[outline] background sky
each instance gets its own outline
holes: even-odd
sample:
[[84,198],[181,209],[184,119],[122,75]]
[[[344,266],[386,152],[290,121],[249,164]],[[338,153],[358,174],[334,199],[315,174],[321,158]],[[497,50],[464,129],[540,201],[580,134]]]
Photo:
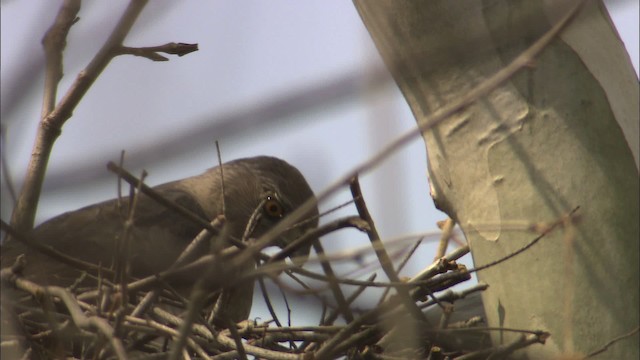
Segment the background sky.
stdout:
[[[150,173],[147,182],[152,185],[200,173],[217,163],[214,141],[219,139],[223,160],[264,154],[281,157],[299,168],[317,193],[402,133],[416,126],[409,109],[387,73],[351,1],[188,1],[153,0],[148,5],[125,42],[127,46],[152,46],[172,42],[198,43],[200,50],[181,58],[171,56],[168,62],[156,62],[129,56],[116,58],[99,78],[64,127],[53,151],[38,214],[38,222],[57,214],[115,196],[115,179],[105,168],[106,161],[117,160],[122,149],[127,151],[125,166],[137,175],[142,167]],[[1,104],[3,168],[18,189],[29,159],[40,112],[43,58],[40,39],[51,24],[61,2],[1,1]],[[417,139],[361,179],[365,197],[382,236],[387,240],[438,229],[435,222],[446,217],[435,209],[429,195],[426,173],[426,157],[422,139]],[[128,1],[84,1],[79,21],[71,30],[65,55],[65,77],[61,83],[60,96],[103,43]],[[606,1],[637,72],[638,70],[638,1]],[[326,237],[322,242],[333,252],[367,246],[367,238],[350,229]],[[413,275],[432,261],[436,236],[431,236],[403,274]],[[13,204],[4,175],[2,179],[2,219],[8,220]],[[351,198],[347,190],[320,207],[324,210]],[[352,206],[333,214],[330,218],[356,213]],[[252,316],[268,317],[261,306],[255,305]],[[362,265],[346,263],[343,272]]]

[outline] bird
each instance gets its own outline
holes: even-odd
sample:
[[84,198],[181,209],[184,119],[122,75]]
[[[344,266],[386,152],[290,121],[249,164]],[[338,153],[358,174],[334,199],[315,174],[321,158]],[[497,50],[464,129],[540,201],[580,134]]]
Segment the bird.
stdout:
[[[306,201],[316,197],[299,169],[276,157],[258,156],[230,161],[212,168],[199,175],[159,185],[153,188],[160,195],[209,222],[223,214],[225,235],[239,242],[248,237],[257,239]],[[127,196],[95,204],[57,216],[41,224],[26,235],[35,241],[47,245],[64,254],[106,268],[112,267],[117,257],[116,243],[118,237],[122,236],[131,201]],[[140,278],[157,274],[168,269],[202,229],[201,225],[158,203],[147,195],[140,194],[134,203],[133,225],[128,232],[130,276]],[[69,286],[78,282],[82,272],[11,238],[0,247],[1,263],[3,268],[11,266],[19,255],[24,254],[27,262],[20,275],[41,285]],[[222,309],[230,321],[239,322],[248,318],[252,304],[254,282],[244,282],[229,290]],[[292,227],[279,236],[274,244],[284,247],[318,226],[318,209],[316,205],[305,216],[301,226]],[[187,295],[196,280],[183,275],[174,285],[178,292]],[[292,256],[300,263],[308,257],[311,245],[310,241],[296,250]],[[202,255],[211,254],[212,244],[201,244],[194,253]],[[255,268],[254,261],[243,268]],[[219,236],[214,236],[213,242],[222,241]],[[251,221],[253,226],[246,232]]]

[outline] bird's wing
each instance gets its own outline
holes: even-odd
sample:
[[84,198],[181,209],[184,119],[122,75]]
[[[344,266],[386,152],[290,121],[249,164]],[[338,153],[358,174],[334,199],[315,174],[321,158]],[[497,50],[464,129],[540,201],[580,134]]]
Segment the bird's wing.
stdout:
[[[50,246],[67,255],[108,268],[112,266],[115,254],[116,244],[124,235],[124,223],[127,218],[129,202],[125,197],[119,206],[115,199],[66,213],[49,220],[36,228],[29,234],[32,238]],[[168,268],[188,244],[202,230],[200,226],[159,204],[145,195],[141,195],[135,208],[134,225],[128,236],[131,256],[132,275],[140,277],[150,275]],[[24,274],[27,278],[47,283],[65,286],[71,284],[80,273],[66,265],[20,243],[14,240],[2,246],[1,254],[3,267],[10,266],[18,255],[25,254],[27,262]],[[159,192],[166,198],[184,207],[206,219],[207,218],[196,200],[190,194],[178,189],[164,189]]]

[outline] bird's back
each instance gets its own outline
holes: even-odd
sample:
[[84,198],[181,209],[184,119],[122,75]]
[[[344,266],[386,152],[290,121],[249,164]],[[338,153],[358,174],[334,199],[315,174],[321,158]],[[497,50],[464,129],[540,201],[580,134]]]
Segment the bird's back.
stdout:
[[[64,254],[109,269],[113,266],[116,254],[117,242],[123,239],[129,206],[128,197],[120,201],[112,200],[96,204],[52,218],[34,229],[27,235],[34,240],[51,247]],[[160,205],[145,195],[140,195],[134,210],[134,225],[128,235],[129,250],[132,275],[138,277],[148,276],[167,269],[201,229],[199,225]],[[26,278],[44,285],[68,286],[78,278],[81,272],[16,240],[12,240],[2,245],[1,258],[3,267],[10,266],[20,254],[25,254],[27,263],[23,273]],[[159,193],[166,198],[195,212],[203,218],[207,218],[198,204],[188,193],[178,189],[161,189]]]

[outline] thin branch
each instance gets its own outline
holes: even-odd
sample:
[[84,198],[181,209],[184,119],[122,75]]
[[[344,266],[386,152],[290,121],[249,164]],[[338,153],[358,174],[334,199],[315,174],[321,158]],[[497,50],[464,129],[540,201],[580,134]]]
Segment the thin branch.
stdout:
[[301,237],[290,243],[287,246],[267,260],[267,264],[283,260],[287,257],[289,257],[295,253],[299,249],[315,239],[317,239],[325,235],[341,229],[350,228],[355,228],[361,231],[366,231],[369,225],[360,218],[356,216],[337,219],[320,227],[314,229],[306,233]]
[[620,341],[639,333],[640,331],[640,327],[636,327],[636,328],[629,332],[625,334],[619,336],[611,340],[604,345],[600,348],[590,353],[585,357],[583,358],[586,359],[591,358],[600,354],[607,351],[609,347]]
[[[393,264],[383,244],[364,200],[359,182],[358,175],[352,178],[350,185],[351,192],[358,212],[361,218],[367,222],[369,226],[367,233],[375,253],[385,273],[391,282],[401,282],[399,277],[393,266]],[[395,290],[405,306],[408,312],[412,314],[415,319],[428,324],[428,321],[422,312],[418,308],[416,304],[411,299],[408,290],[402,286],[395,289]]]
[[222,215],[226,216],[225,191],[225,183],[222,158],[219,143],[216,139],[215,143],[218,163],[219,172],[220,172],[221,189],[221,193]]
[[97,332],[103,335],[110,343],[118,359],[126,359],[127,357],[123,346],[120,340],[114,336],[114,331],[110,324],[104,319],[94,316],[86,317],[78,302],[66,289],[55,286],[41,286],[22,278],[14,273],[11,268],[7,268],[0,271],[2,282],[7,281],[22,290],[26,291],[35,296],[43,294],[56,297],[62,301],[71,316],[72,321],[78,328],[92,332]]
[[81,0],[65,0],[59,11],[54,23],[45,34],[42,40],[42,44],[44,48],[46,61],[43,100],[41,114],[41,118],[45,118],[54,108],[56,100],[58,85],[63,76],[63,52],[66,46],[66,39],[71,28],[78,20],[77,15],[81,6]]
[[342,291],[337,281],[337,278],[326,256],[323,248],[319,240],[313,243],[314,250],[317,254],[321,265],[327,277],[328,283],[332,291],[338,306],[338,308],[347,322],[351,322],[354,318],[350,308],[349,307]]
[[[402,270],[406,265],[410,259],[415,253],[418,248],[421,244],[424,238],[420,238],[414,245],[406,255],[399,265],[398,268],[398,272],[402,271]],[[379,304],[383,303],[386,299],[389,292],[391,288],[386,288],[383,293],[378,303]]]
[[181,57],[195,51],[198,51],[198,44],[176,43],[172,42],[163,45],[150,47],[132,47],[120,46],[114,50],[115,54],[120,55],[132,55],[146,58],[153,61],[168,61],[168,58],[159,54],[161,52],[168,54],[176,55]]
[[540,235],[536,237],[526,245],[514,252],[504,257],[481,266],[479,266],[469,270],[469,273],[478,272],[497,265],[514,257],[524,252],[539,242],[543,238],[548,234],[558,227],[563,226],[567,221],[572,222],[576,221],[578,218],[575,213],[579,210],[580,206],[577,206],[570,212],[548,226],[545,226],[542,230]]
[[[49,112],[41,119],[23,187],[17,204],[13,212],[11,223],[19,231],[27,231],[33,228],[35,217],[49,158],[55,141],[61,132],[62,126],[71,116],[75,108],[93,83],[108,64],[114,55],[112,50],[121,43],[133,25],[138,16],[146,4],[148,0],[132,0],[107,41],[84,70],[79,73],[75,81],[55,108]],[[50,107],[51,100],[56,94],[52,91],[47,91],[45,107]],[[56,70],[51,70],[51,81],[46,86],[51,87],[58,75]],[[75,21],[75,13],[68,17]],[[43,108],[43,112],[47,109]]]
[[258,279],[258,283],[260,287],[262,295],[268,310],[273,320],[276,324],[276,326],[281,327],[282,327],[282,325],[274,309],[269,297],[267,289],[264,282],[264,278],[263,277],[259,277]]
[[455,221],[449,217],[448,219],[444,221],[442,225],[438,224],[442,231],[441,237],[439,243],[439,245],[434,258],[434,261],[440,258],[445,255],[450,240],[452,236],[453,229],[455,225]]
[[[369,287],[365,285],[362,285],[357,289],[345,300],[348,305],[352,304],[357,298],[361,294]],[[322,325],[324,326],[333,324],[339,315],[339,311],[333,311],[323,320]],[[367,278],[366,282],[373,282],[377,276],[375,273]]]

